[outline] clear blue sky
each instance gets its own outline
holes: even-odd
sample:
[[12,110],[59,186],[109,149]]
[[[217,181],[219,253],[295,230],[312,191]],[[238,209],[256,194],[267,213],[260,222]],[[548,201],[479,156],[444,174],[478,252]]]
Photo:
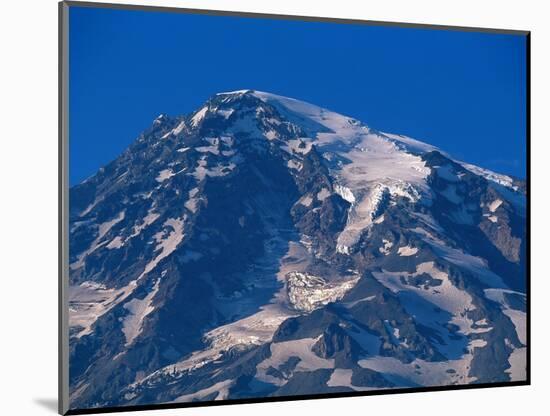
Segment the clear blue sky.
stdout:
[[216,92],[243,89],[263,90],[308,101],[356,118],[379,130],[407,135],[435,145],[463,160],[504,173],[525,177],[526,139],[525,40],[524,36],[307,22],[71,7],[70,12],[70,181],[73,186],[120,154],[161,113],[176,115],[190,113]]

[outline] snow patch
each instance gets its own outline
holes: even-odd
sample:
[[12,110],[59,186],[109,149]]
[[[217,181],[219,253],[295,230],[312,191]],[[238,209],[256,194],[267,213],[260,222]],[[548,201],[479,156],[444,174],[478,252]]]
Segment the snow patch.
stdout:
[[161,170],[156,178],[156,181],[160,183],[176,175],[175,174],[171,169],[163,169],[165,170]]
[[122,330],[125,336],[126,341],[125,346],[128,347],[142,331],[143,326],[143,322],[146,316],[151,313],[154,309],[152,305],[152,301],[158,291],[160,279],[158,279],[155,283],[151,291],[142,299],[135,298],[124,304],[123,307],[128,311],[128,315],[122,319]]
[[292,159],[289,159],[287,162],[287,167],[290,167],[288,168],[300,171],[302,169],[302,165],[301,162],[296,161]]
[[439,166],[435,168],[437,171],[438,176],[450,182],[451,182],[455,183],[460,181],[460,177],[456,174],[453,168],[449,165],[442,165],[444,166]]
[[527,341],[526,313],[522,311],[513,309],[511,308],[505,298],[505,294],[508,294],[525,297],[523,293],[505,289],[498,289],[492,288],[490,289],[484,289],[484,293],[486,298],[498,303],[499,303],[504,314],[508,316],[514,325],[516,330],[517,337],[522,344],[526,345]]
[[219,114],[226,119],[227,119],[233,114],[234,110],[235,109],[230,109],[226,110],[222,109],[218,109],[217,112]]
[[412,256],[418,253],[418,248],[409,246],[403,246],[405,247],[400,247],[398,250],[398,254],[401,256]]
[[344,186],[336,184],[334,187],[335,192],[339,195],[345,200],[351,204],[355,203],[355,198],[351,190],[348,188]]
[[341,299],[350,289],[354,287],[358,280],[358,277],[354,277],[348,280],[333,282],[327,282],[325,279],[303,272],[292,271],[287,276],[287,291],[290,304],[297,310],[309,312],[327,304]]
[[313,200],[313,198],[309,195],[303,195],[298,201],[298,203],[304,206],[309,207],[311,204]]
[[317,199],[320,201],[322,201],[331,195],[330,191],[326,188],[322,188],[317,194]]
[[486,341],[480,339],[476,339],[471,342],[464,356],[458,359],[436,362],[425,361],[417,358],[410,363],[404,363],[397,359],[392,357],[375,356],[358,361],[361,367],[370,369],[378,372],[390,381],[402,386],[406,383],[410,383],[407,387],[422,386],[436,386],[456,384],[467,384],[475,382],[478,378],[469,376],[473,356],[475,348],[481,348],[486,345]]
[[92,332],[92,327],[96,320],[118,303],[119,297],[131,291],[133,287],[131,285],[118,289],[108,288],[101,284],[89,280],[78,285],[71,286],[69,289],[69,324],[70,328],[78,328],[79,330],[75,335],[76,339],[89,334]]
[[200,201],[199,198],[195,198],[199,191],[199,188],[194,188],[190,190],[188,194],[189,198],[184,204],[185,207],[189,210],[194,213],[196,213],[198,209],[198,205]]
[[76,261],[71,264],[70,267],[71,270],[76,270],[83,266],[85,261],[86,257],[100,247],[108,243],[106,241],[102,241],[103,237],[110,231],[112,227],[124,219],[125,215],[125,211],[123,211],[116,215],[113,219],[99,224],[97,237],[93,240],[88,249],[83,252],[77,257]]
[[462,162],[460,162],[464,168],[475,174],[483,177],[489,181],[496,183],[510,189],[514,191],[518,191],[518,187],[513,184],[513,179],[506,175],[496,173],[487,169],[481,168],[477,166]]
[[488,205],[488,209],[493,213],[499,208],[503,201],[500,199],[496,199]]
[[156,221],[160,216],[158,213],[153,212],[154,210],[152,207],[148,212],[146,216],[142,219],[142,221],[139,225],[135,225],[133,228],[133,232],[132,233],[129,237],[128,239],[130,239],[137,236],[138,235],[145,229],[150,225]]
[[306,141],[299,139],[292,139],[294,140],[289,140],[287,141],[287,145],[282,147],[286,150],[290,150],[290,152],[291,152],[303,155],[308,154],[312,147],[312,143],[308,141]]
[[312,371],[320,369],[330,369],[334,368],[334,359],[325,359],[318,356],[312,351],[313,345],[317,342],[319,338],[305,338],[303,339],[274,343],[270,345],[271,356],[258,364],[256,368],[256,378],[267,383],[278,385],[286,384],[286,380],[282,380],[276,377],[266,374],[271,367],[277,369],[283,364],[287,362],[290,357],[298,357],[300,360],[294,370],[295,372],[304,371]]
[[484,214],[483,216],[487,218],[490,221],[494,223],[497,223],[498,221],[498,217],[494,215],[492,215]]
[[[385,271],[379,272],[373,272],[373,276],[391,291],[398,294],[407,312],[415,316],[417,320],[439,332],[443,335],[447,335],[445,328],[447,320],[433,313],[433,309],[424,307],[422,302],[415,300],[419,298],[452,315],[451,323],[459,327],[459,332],[465,335],[486,332],[491,328],[472,328],[474,321],[467,317],[468,312],[475,309],[471,296],[466,292],[456,287],[449,278],[448,274],[438,269],[433,262],[426,262],[418,265],[414,273]],[[425,274],[440,282],[436,285],[423,285],[417,286],[408,282],[407,278],[414,278]],[[452,345],[452,338],[447,344]],[[445,346],[440,347],[445,352]]]
[[194,393],[181,395],[175,399],[172,403],[189,402],[197,400],[202,400],[213,393],[217,393],[216,398],[215,396],[214,401],[225,400],[228,398],[229,392],[230,387],[235,383],[235,380],[229,379],[214,384],[210,387],[201,390]]
[[521,381],[526,380],[527,366],[527,356],[526,358],[527,350],[525,346],[520,348],[515,348],[510,355],[508,360],[511,367],[504,371],[509,374],[512,381]]
[[352,381],[353,369],[335,369],[331,375],[330,379],[327,382],[327,386],[332,387],[352,387]]
[[123,246],[124,242],[122,238],[119,235],[112,240],[106,246],[107,249],[117,249]]
[[199,123],[203,120],[208,110],[209,109],[205,106],[203,107],[195,113],[195,114],[191,119],[191,124],[193,127],[197,127]]

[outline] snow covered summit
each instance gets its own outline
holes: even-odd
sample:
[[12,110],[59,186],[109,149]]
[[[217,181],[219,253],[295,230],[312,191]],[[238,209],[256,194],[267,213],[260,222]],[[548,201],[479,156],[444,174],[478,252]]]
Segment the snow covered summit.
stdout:
[[525,377],[526,332],[525,327],[525,184],[519,180],[459,161],[438,148],[404,136],[380,132],[360,121],[302,101],[252,89],[216,94],[190,114],[176,117],[161,115],[120,156],[70,191],[70,256],[71,402],[76,408],[317,393],[387,388],[519,380]]

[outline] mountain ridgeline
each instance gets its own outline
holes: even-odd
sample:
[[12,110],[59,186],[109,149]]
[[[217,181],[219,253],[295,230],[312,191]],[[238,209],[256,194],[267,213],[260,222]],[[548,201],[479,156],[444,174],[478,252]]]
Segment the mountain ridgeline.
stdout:
[[191,115],[173,118],[162,114],[118,158],[70,190],[70,392],[72,409],[263,397],[524,380],[526,376],[526,186],[523,181],[459,161],[435,147],[404,136],[376,131],[359,121],[301,101],[257,91],[247,90],[216,94]]

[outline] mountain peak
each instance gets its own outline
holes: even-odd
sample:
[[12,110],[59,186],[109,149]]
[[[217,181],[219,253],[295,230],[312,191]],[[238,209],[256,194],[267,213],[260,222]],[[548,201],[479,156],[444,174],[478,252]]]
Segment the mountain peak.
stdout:
[[254,92],[254,90],[250,89],[242,89],[244,90],[239,90],[222,92],[215,94],[219,96],[226,95],[241,95]]
[[188,116],[161,118],[121,155],[89,180],[71,188],[70,253],[71,399],[77,409],[101,405],[138,405],[152,402],[201,400],[222,389],[230,400],[248,395],[271,396],[355,389],[419,386],[439,379],[442,384],[518,380],[523,377],[525,333],[524,295],[525,269],[524,194],[503,176],[459,162],[428,144],[403,136],[377,131],[352,118],[307,102],[266,92],[248,89],[216,94]]

